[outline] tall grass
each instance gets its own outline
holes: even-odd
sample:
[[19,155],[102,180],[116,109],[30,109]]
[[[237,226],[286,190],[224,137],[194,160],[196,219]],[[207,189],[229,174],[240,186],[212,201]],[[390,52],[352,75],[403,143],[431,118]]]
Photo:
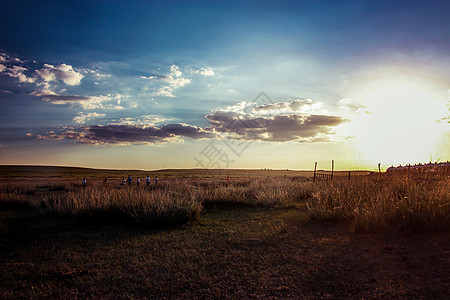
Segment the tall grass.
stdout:
[[202,208],[200,203],[189,193],[184,193],[167,189],[159,189],[151,190],[133,187],[125,187],[121,189],[114,189],[97,185],[98,186],[89,187],[80,191],[74,191],[63,194],[54,194],[44,197],[43,203],[50,211],[62,216],[66,216],[84,218],[100,221],[115,221],[130,220],[142,223],[153,223],[161,225],[171,225],[189,222],[197,218]]
[[240,206],[263,207],[288,206],[305,199],[312,192],[311,188],[305,188],[308,183],[286,179],[275,180],[270,179],[261,179],[237,181],[211,180],[174,180],[151,186],[113,186],[99,183],[90,185],[84,189],[77,188],[65,193],[53,193],[44,197],[43,204],[50,211],[59,215],[68,217],[85,218],[102,221],[125,220],[162,224],[174,224],[185,223],[196,219],[204,206],[219,205],[224,206]]
[[433,182],[416,182],[407,178],[393,177],[387,180],[379,181],[372,178],[364,178],[350,182],[342,181],[334,181],[317,185],[317,189],[307,203],[308,210],[312,218],[322,220],[339,220],[346,219],[352,221],[356,230],[364,232],[381,231],[397,228],[402,228],[412,231],[433,231],[448,230],[450,226],[450,211],[449,180],[444,180]]
[[212,183],[208,184],[204,182],[196,190],[197,198],[206,206],[214,205],[231,206],[270,207],[285,207],[294,205],[307,198],[312,192],[313,185],[304,181],[293,181],[289,179],[281,178],[266,178],[262,179],[255,179],[239,181],[224,182]]
[[[388,230],[395,228],[405,228],[411,231],[437,231],[450,229],[450,211],[449,180],[444,178],[429,181],[408,179],[403,177],[389,177],[381,181],[368,175],[348,181],[341,179],[328,182],[314,183],[307,180],[292,180],[288,178],[262,178],[225,180],[221,179],[191,179],[161,181],[158,185],[122,186],[117,182],[110,182],[106,184],[90,182],[84,190],[79,183],[63,184],[50,188],[43,200],[44,205],[51,212],[64,216],[101,220],[128,220],[161,224],[176,224],[185,223],[196,219],[204,207],[218,206],[279,207],[297,207],[306,203],[311,219],[326,220],[349,220],[357,231],[366,232]],[[30,191],[30,187],[20,185],[2,186],[0,188],[0,204],[16,206],[26,203],[26,196]]]
[[27,195],[31,195],[34,191],[29,189],[28,185],[21,183],[8,184],[2,183],[0,186],[0,208],[5,209],[27,209],[32,208],[31,202],[27,199]]

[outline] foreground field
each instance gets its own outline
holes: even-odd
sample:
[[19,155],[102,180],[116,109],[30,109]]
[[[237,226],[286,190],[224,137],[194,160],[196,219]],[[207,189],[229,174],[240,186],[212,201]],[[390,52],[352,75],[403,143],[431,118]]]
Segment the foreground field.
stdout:
[[124,226],[102,226],[79,223],[41,216],[34,211],[1,211],[1,233],[0,298],[118,298],[258,298],[403,298],[446,299],[450,297],[449,289],[450,237],[448,233],[420,235],[407,235],[400,233],[390,233],[363,235],[350,232],[348,225],[340,223],[326,224],[309,221],[306,209],[269,209],[242,208],[225,210],[213,209],[205,211],[196,223],[174,229],[154,230]]
[[[430,178],[426,181],[413,181],[406,178],[362,178],[349,182],[345,180],[317,183],[301,178],[272,177],[224,180],[200,179],[164,180],[157,186],[121,186],[119,181],[90,180],[88,187],[82,188],[79,180],[59,178],[25,178],[4,180],[0,195],[0,298],[225,298],[405,298],[448,299],[450,295],[450,234],[448,230],[449,203],[448,178]],[[174,209],[164,205],[187,195],[185,203],[201,210],[180,222],[164,222]],[[155,212],[147,207],[158,207],[157,215],[163,218],[152,222],[142,222],[142,216],[136,218],[139,208],[153,218]],[[154,195],[166,200],[159,205]],[[120,199],[129,199],[124,209]]]

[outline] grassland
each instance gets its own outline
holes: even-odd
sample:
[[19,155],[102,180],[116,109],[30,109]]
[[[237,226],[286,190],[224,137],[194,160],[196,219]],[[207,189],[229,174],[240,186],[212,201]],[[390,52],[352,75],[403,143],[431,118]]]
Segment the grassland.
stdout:
[[[214,178],[192,172],[176,170],[171,173],[156,173],[162,179],[157,185],[121,186],[121,178],[129,173],[135,178],[139,172],[121,171],[115,176],[107,170],[92,170],[78,169],[53,171],[53,175],[47,177],[49,169],[32,173],[9,173],[4,169],[0,171],[3,176],[0,191],[0,298],[240,298],[408,298],[449,299],[450,251],[448,177],[441,177],[415,181],[407,178],[367,176],[346,180],[345,173],[331,182],[312,183],[308,173],[269,173],[253,169],[253,177],[241,170]],[[88,187],[82,188],[80,177],[88,177]],[[107,176],[109,180],[106,184],[100,179]]]
[[[181,178],[210,178],[214,177],[223,178],[229,177],[233,178],[277,177],[281,176],[294,177],[312,177],[313,171],[280,170],[242,169],[182,169],[144,170],[119,170],[97,169],[74,167],[42,166],[8,165],[2,165],[0,168],[0,178],[21,178],[25,177],[42,178],[80,178],[84,177],[97,179],[105,177],[115,179],[120,179],[125,176],[132,175],[134,179],[135,177],[157,176],[162,179]],[[356,176],[366,175],[371,172],[356,170],[351,173]],[[348,176],[348,171],[340,171],[335,172],[336,176]],[[329,171],[322,173],[330,173]]]

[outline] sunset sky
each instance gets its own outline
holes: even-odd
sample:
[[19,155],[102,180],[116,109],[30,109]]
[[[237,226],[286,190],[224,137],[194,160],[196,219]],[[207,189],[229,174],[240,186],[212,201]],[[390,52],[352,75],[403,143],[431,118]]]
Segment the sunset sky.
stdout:
[[450,160],[450,1],[171,1],[39,1],[3,0],[0,5],[0,164],[28,164],[140,169],[187,168],[243,168],[312,169],[316,160],[320,169],[330,169],[330,160],[335,159],[337,169],[375,169],[379,161],[384,168],[399,164]]

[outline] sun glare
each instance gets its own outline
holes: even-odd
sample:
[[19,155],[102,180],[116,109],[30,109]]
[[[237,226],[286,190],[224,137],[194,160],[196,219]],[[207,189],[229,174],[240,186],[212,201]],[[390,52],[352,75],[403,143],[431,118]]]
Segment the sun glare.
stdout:
[[441,90],[431,83],[415,78],[399,76],[392,78],[385,78],[371,81],[361,85],[358,90],[353,96],[363,107],[353,116],[349,132],[354,138],[355,146],[364,158],[374,163],[381,162],[385,165],[390,164],[397,164],[429,161],[431,156],[434,160],[441,159],[447,159],[439,149],[439,144],[443,142],[446,134],[449,134],[447,120],[443,119],[448,115],[447,100]]

